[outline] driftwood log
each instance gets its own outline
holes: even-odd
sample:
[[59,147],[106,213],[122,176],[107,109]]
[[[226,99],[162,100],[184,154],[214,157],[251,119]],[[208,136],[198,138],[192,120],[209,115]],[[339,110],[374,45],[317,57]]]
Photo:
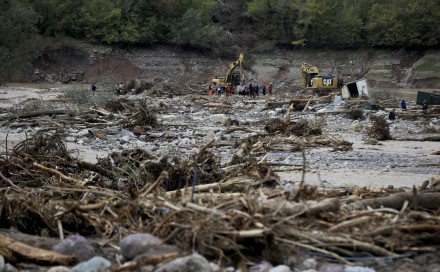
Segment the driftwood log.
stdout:
[[91,171],[95,172],[101,175],[111,179],[113,180],[114,178],[114,173],[96,164],[94,164],[84,161],[78,160],[77,163],[78,167]]
[[339,199],[335,198],[329,198],[321,201],[307,201],[300,203],[292,202],[287,200],[273,199],[259,201],[261,212],[268,213],[274,213],[278,214],[282,216],[297,215],[298,216],[302,214],[315,215],[321,212],[327,212],[331,211],[334,212],[338,211],[340,207],[340,203]]
[[436,210],[440,208],[440,192],[430,193],[420,193],[416,194],[411,192],[404,192],[402,193],[398,193],[388,196],[369,199],[362,200],[351,203],[347,206],[348,210],[357,210],[366,209],[367,207],[376,208],[385,207],[394,209],[399,210],[403,207],[406,201],[408,202],[410,206],[415,207],[433,210]]
[[56,109],[52,110],[46,110],[36,111],[26,112],[18,114],[12,115],[12,114],[0,117],[0,121],[17,118],[21,119],[28,118],[32,118],[37,116],[48,115],[57,115],[68,114],[69,112],[68,110],[62,109]]
[[32,261],[43,263],[59,264],[64,265],[68,265],[76,261],[76,257],[63,255],[55,252],[34,247],[24,244],[4,235],[0,234],[0,255],[5,257],[6,261],[14,263],[18,260],[26,259]]

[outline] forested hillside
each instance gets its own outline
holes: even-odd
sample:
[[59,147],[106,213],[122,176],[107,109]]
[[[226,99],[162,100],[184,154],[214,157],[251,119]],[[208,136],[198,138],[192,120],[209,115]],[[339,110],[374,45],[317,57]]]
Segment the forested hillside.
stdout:
[[90,0],[86,1],[44,0],[4,0],[0,4],[0,79],[5,79],[16,73],[48,47],[52,46],[61,40],[71,39],[97,43],[121,45],[139,45],[168,44],[181,46],[221,55],[234,54],[238,51],[263,51],[274,46],[285,47],[301,47],[334,48],[338,49],[368,47],[395,48],[438,48],[440,44],[440,0],[392,0],[388,1],[374,0],[226,0],[222,1],[206,0]]

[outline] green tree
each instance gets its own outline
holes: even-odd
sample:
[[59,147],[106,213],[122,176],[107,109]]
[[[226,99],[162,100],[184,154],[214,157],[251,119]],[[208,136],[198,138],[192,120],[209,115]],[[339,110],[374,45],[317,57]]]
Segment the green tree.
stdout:
[[167,17],[171,19],[172,18],[178,18],[182,17],[184,13],[191,9],[198,11],[200,15],[200,19],[205,22],[210,20],[212,9],[216,6],[216,1],[212,0],[161,0],[162,12],[164,12]]
[[436,47],[440,45],[440,2],[435,0],[395,0],[383,3],[376,3],[372,5],[367,25],[369,41],[369,44],[373,46],[394,47]]
[[201,12],[194,9],[189,9],[177,20],[171,29],[171,42],[178,45],[187,46],[204,49],[211,49],[216,50],[222,46],[224,38],[224,32],[222,28],[214,24],[205,22],[202,18]]
[[81,10],[81,18],[77,20],[76,25],[83,30],[85,37],[91,40],[107,43],[121,43],[136,44],[138,43],[149,44],[153,43],[164,40],[164,26],[156,17],[157,12],[154,8],[154,5],[150,5],[143,1],[138,2],[129,0],[119,1],[93,0],[84,4]]
[[37,25],[39,29],[39,32],[43,35],[51,36],[55,36],[60,31],[60,27],[58,17],[59,5],[59,0],[30,0],[29,2],[35,12],[39,14],[39,19]]
[[298,20],[300,5],[299,1],[295,0],[252,0],[247,5],[247,15],[255,19],[255,23],[260,25],[261,33],[265,39],[271,40],[281,44],[288,44],[295,38],[294,33],[294,28]]
[[395,0],[391,2],[381,3],[377,3],[373,4],[370,12],[369,21],[367,25],[368,33],[368,40],[370,45],[375,46],[387,47],[398,46],[404,46],[405,41],[404,27],[401,20],[397,20],[400,14],[400,8],[399,6],[401,1]]
[[399,20],[403,27],[402,26],[403,35],[405,35],[405,45],[411,47],[435,47],[440,45],[440,2],[437,0],[415,0],[413,1],[405,1],[405,8],[402,8],[402,15],[396,20]]
[[334,39],[336,42],[335,46],[345,48],[350,47],[354,47],[358,46],[364,42],[363,35],[363,28],[364,24],[361,18],[362,14],[362,11],[359,5],[360,0],[339,0],[338,3],[338,9],[339,11],[335,18],[335,21],[331,28],[334,32]]
[[40,55],[41,45],[41,40],[38,34],[36,25],[38,21],[38,16],[34,11],[25,5],[21,5],[18,1],[1,1],[0,4],[0,83],[13,79],[13,77],[17,76],[27,69],[30,68],[33,60]]
[[362,42],[363,22],[361,18],[361,10],[358,4],[359,0],[354,1],[344,0],[338,0],[334,1],[326,0],[310,0],[305,2],[303,8],[301,9],[299,23],[296,29],[297,35],[305,41],[307,45],[318,47],[354,47]]

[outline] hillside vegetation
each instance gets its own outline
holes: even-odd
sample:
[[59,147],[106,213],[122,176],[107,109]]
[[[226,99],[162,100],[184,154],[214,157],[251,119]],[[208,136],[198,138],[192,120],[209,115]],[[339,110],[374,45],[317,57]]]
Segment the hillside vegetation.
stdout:
[[48,48],[52,48],[58,44],[66,45],[66,41],[82,41],[105,44],[114,44],[122,46],[164,44],[181,46],[221,55],[235,55],[238,51],[253,52],[263,52],[276,46],[283,47],[348,48],[354,49],[362,47],[401,48],[414,48],[421,49],[440,47],[440,2],[436,0],[394,0],[390,1],[368,0],[233,0],[225,1],[203,0],[118,0],[114,1],[100,0],[78,1],[50,0],[7,0],[0,3],[0,82],[19,72],[34,58],[38,57]]

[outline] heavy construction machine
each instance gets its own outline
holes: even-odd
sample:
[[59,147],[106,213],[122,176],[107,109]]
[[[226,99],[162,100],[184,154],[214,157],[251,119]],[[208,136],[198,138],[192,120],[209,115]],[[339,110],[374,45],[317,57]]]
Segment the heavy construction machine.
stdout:
[[304,90],[312,90],[317,93],[325,93],[334,90],[339,90],[341,87],[341,82],[335,76],[331,75],[323,75],[319,74],[319,70],[316,66],[312,66],[306,63],[302,63],[301,68],[301,88]]
[[[229,64],[228,70],[225,77],[218,77],[213,79],[211,85],[211,90],[215,90],[217,88],[218,84],[220,84],[224,87],[229,84],[233,85],[234,87],[243,83],[244,85],[244,79],[243,64],[244,58],[243,54],[240,54],[237,60]],[[237,66],[239,68],[237,72],[236,70]]]

